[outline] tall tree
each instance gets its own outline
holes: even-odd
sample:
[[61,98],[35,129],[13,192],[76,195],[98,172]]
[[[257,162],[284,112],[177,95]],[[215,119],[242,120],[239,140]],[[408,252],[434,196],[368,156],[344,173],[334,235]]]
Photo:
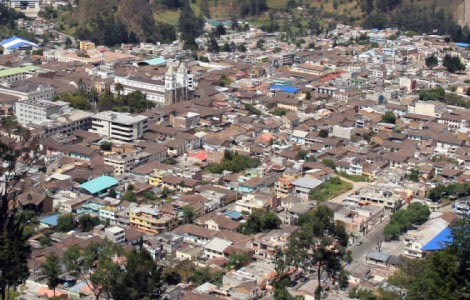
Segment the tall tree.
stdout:
[[0,187],[0,296],[5,300],[9,298],[9,288],[15,288],[27,278],[29,274],[29,269],[27,265],[27,260],[30,255],[31,251],[30,247],[27,241],[30,236],[26,234],[24,224],[26,224],[25,214],[17,214],[16,204],[11,200],[15,194],[15,188],[21,181],[25,177],[27,172],[35,162],[37,158],[35,150],[35,140],[30,138],[28,130],[20,132],[22,133],[18,140],[11,140],[5,141],[5,137],[0,143],[0,174],[4,174],[4,180]]
[[201,35],[203,31],[204,21],[203,16],[196,17],[190,5],[188,0],[183,0],[184,2],[181,9],[178,27],[180,32],[180,38],[184,43],[184,47],[187,49],[197,49],[197,44],[195,39]]
[[286,287],[282,283],[285,279],[285,274],[289,269],[301,267],[305,269],[316,268],[317,274],[318,287],[315,293],[319,298],[323,290],[323,284],[322,279],[324,275],[331,280],[332,284],[338,283],[341,288],[347,287],[347,277],[342,267],[342,262],[346,260],[347,256],[346,248],[348,241],[348,237],[343,223],[334,221],[333,216],[333,212],[324,205],[318,207],[315,211],[306,213],[300,216],[298,220],[298,225],[301,226],[301,231],[292,237],[286,250],[277,250],[275,262],[277,271],[280,272],[278,276],[278,287],[281,291]]
[[430,55],[425,58],[425,63],[428,68],[431,69],[432,69],[438,65],[438,60],[434,53]]
[[50,253],[52,254],[48,255],[45,261],[42,266],[41,265],[44,274],[47,279],[48,288],[53,289],[55,297],[55,294],[56,288],[60,281],[59,280],[59,276],[61,272],[60,260],[59,259],[55,253]]

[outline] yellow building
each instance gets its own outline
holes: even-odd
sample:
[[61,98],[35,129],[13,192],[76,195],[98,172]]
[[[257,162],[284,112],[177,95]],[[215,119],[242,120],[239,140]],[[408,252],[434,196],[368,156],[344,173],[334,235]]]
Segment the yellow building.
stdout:
[[85,41],[80,41],[80,50],[85,51],[95,49],[96,47],[95,43],[92,42],[87,40],[83,40]]
[[149,184],[155,186],[160,186],[162,183],[163,177],[169,173],[167,171],[155,169],[153,174],[149,176]]
[[177,227],[178,222],[178,218],[162,214],[157,208],[149,207],[136,207],[138,208],[131,209],[129,218],[130,220],[130,225],[135,228],[142,231],[154,233],[160,233],[166,231],[170,231]]

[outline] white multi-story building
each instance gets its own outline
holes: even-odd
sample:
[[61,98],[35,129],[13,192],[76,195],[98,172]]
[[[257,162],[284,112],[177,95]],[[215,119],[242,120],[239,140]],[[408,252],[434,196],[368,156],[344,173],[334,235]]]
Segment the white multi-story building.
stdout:
[[447,110],[445,106],[445,105],[436,101],[418,101],[413,105],[409,105],[408,108],[408,112],[411,113],[428,116],[440,118]]
[[121,245],[125,243],[125,231],[123,228],[116,226],[112,226],[114,227],[109,227],[105,228],[105,236],[106,238],[114,243],[119,244]]
[[10,84],[5,85],[0,87],[0,93],[17,97],[22,100],[50,100],[54,97],[55,93],[55,88],[51,86],[36,85],[29,82],[27,83],[21,82],[21,78],[17,82]]
[[116,154],[104,157],[104,161],[105,165],[113,166],[114,170],[114,175],[118,176],[128,172],[134,167],[140,164],[145,163],[149,161],[151,155],[144,151],[136,151],[136,152],[121,154]]
[[10,7],[20,11],[26,15],[27,17],[31,17],[32,18],[37,17],[40,10],[40,0],[6,0],[5,3],[10,6]]
[[48,122],[53,118],[62,114],[69,109],[69,104],[65,102],[59,101],[55,102],[42,100],[25,100],[23,101],[18,101],[16,104],[16,115],[19,123],[23,125],[34,124],[42,124]]
[[137,91],[143,92],[147,100],[154,102],[157,104],[162,105],[177,103],[183,101],[189,100],[191,94],[194,89],[194,81],[193,74],[189,71],[187,69],[183,63],[181,63],[175,72],[174,66],[170,66],[165,74],[164,81],[157,79],[152,79],[133,76],[115,76],[114,83],[110,86],[111,93],[125,95]]
[[129,143],[141,138],[147,129],[147,117],[139,115],[134,115],[127,113],[121,113],[109,111],[103,111],[92,116],[92,127],[89,131],[99,134],[112,140]]

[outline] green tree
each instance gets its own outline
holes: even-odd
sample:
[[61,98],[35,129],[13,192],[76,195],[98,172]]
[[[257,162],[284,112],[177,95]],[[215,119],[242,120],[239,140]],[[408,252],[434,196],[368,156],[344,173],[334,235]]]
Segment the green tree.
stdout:
[[98,217],[93,217],[88,214],[84,214],[79,217],[79,221],[80,227],[82,231],[87,232],[93,229],[95,226],[100,224],[100,221]]
[[322,159],[322,164],[334,170],[336,169],[336,164],[333,160],[329,159],[324,159],[323,161]]
[[226,33],[226,32],[225,28],[223,24],[219,24],[215,29],[215,35],[218,37],[222,36],[220,35],[225,35]]
[[395,124],[396,120],[396,118],[393,112],[389,111],[387,111],[382,117],[382,122],[391,124]]
[[225,42],[221,49],[222,52],[231,52],[232,50],[231,46],[226,42]]
[[410,172],[405,175],[405,178],[414,182],[418,182],[419,180],[419,178],[420,170],[416,168],[412,168]]
[[425,58],[425,63],[428,68],[431,69],[432,69],[438,65],[438,60],[434,53],[430,55]]
[[193,208],[189,206],[185,206],[183,209],[183,219],[185,224],[189,224],[193,223],[195,216],[196,218],[196,213],[194,209]]
[[192,9],[191,8],[188,0],[182,0],[183,2],[180,12],[179,25],[180,37],[184,44],[185,49],[197,49],[198,47],[195,39],[201,35],[203,31],[204,21],[203,17],[196,17]]
[[226,267],[229,271],[233,269],[237,270],[244,266],[248,265],[252,260],[251,254],[243,252],[241,253],[232,252],[229,256],[229,262],[228,262]]
[[457,73],[463,71],[465,71],[466,67],[465,66],[462,62],[459,56],[454,56],[447,54],[446,54],[443,60],[443,66],[446,67],[449,72],[453,73]]
[[220,49],[214,33],[213,32],[210,36],[208,44],[208,51],[212,53],[219,53],[219,51]]
[[63,232],[67,232],[72,230],[75,229],[75,225],[74,221],[73,216],[70,212],[69,214],[64,214],[58,217],[58,224],[56,228],[57,231]]
[[41,267],[45,276],[47,280],[48,287],[54,291],[54,298],[55,296],[55,292],[56,288],[60,282],[59,275],[61,274],[61,270],[60,261],[56,254],[52,253],[47,256],[45,261],[42,265]]
[[312,96],[311,97],[311,93],[312,92],[308,91],[306,93],[305,99],[307,100],[311,100]]
[[386,240],[395,239],[401,234],[405,232],[410,229],[412,229],[414,225],[420,225],[424,223],[429,217],[430,213],[429,206],[418,203],[411,203],[406,210],[400,210],[396,212],[391,216],[390,221],[384,228],[383,234]]
[[319,132],[318,136],[323,138],[327,138],[329,134],[329,131],[326,129],[321,129]]
[[320,205],[316,210],[300,215],[297,223],[302,229],[290,239],[287,249],[276,251],[275,263],[277,275],[276,282],[278,284],[277,288],[282,292],[285,287],[283,283],[287,271],[292,267],[301,267],[304,269],[309,269],[315,267],[317,272],[318,289],[314,292],[318,298],[324,290],[324,284],[321,279],[325,276],[329,279],[333,285],[338,283],[341,288],[347,287],[347,276],[343,269],[343,262],[347,257],[346,247],[348,242],[348,236],[345,229],[344,223],[334,221],[333,212],[326,206]]
[[250,216],[246,222],[239,227],[239,232],[243,234],[250,235],[262,232],[268,231],[279,228],[281,221],[277,215],[273,212],[261,211],[254,211]]
[[287,110],[283,108],[276,108],[273,113],[273,115],[279,116],[283,116],[287,114]]
[[[28,278],[29,272],[27,260],[31,253],[31,249],[28,240],[30,238],[32,231],[27,231],[27,218],[26,214],[18,213],[16,209],[10,206],[9,200],[12,195],[10,193],[15,190],[16,183],[26,176],[26,171],[36,161],[37,157],[35,150],[35,140],[30,138],[29,133],[26,131],[19,136],[21,140],[6,142],[3,140],[0,144],[0,156],[2,163],[0,167],[0,174],[11,174],[3,179],[0,190],[0,298],[9,299],[10,289],[15,290],[18,285]],[[17,168],[17,163],[21,161],[22,168]],[[2,18],[0,18],[0,23],[2,22]],[[2,9],[0,6],[0,13]]]

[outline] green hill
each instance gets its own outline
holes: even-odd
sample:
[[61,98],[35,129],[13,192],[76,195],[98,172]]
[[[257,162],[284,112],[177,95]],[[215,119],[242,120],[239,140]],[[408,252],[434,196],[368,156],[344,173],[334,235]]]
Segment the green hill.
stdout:
[[467,1],[470,10],[470,0],[449,0],[445,1],[433,0],[95,0],[81,0],[78,7],[63,11],[53,18],[64,31],[81,39],[90,39],[99,44],[114,45],[122,42],[159,41],[169,41],[175,38],[175,30],[179,20],[181,6],[189,4],[195,16],[216,19],[243,19],[260,26],[267,31],[277,31],[286,32],[286,40],[295,41],[297,37],[305,34],[325,32],[340,23],[344,24],[359,25],[371,28],[398,27],[404,31],[413,31],[421,33],[451,34],[458,41],[467,41],[467,31],[459,29],[458,22],[464,23],[467,15],[470,22],[470,12],[467,14]]

